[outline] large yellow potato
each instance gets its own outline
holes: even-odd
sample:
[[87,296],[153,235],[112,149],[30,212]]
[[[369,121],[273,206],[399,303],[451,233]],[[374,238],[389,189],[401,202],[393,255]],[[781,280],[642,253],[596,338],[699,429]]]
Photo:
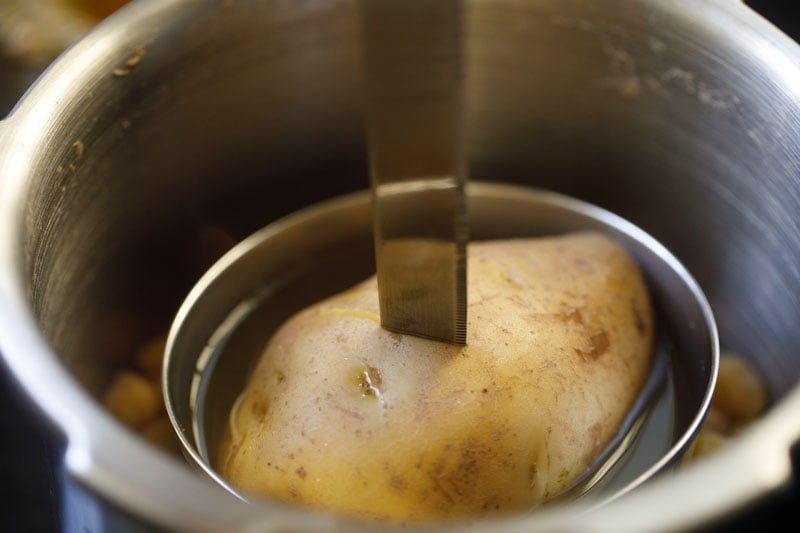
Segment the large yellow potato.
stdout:
[[377,289],[375,277],[296,314],[271,339],[231,415],[230,435],[221,452],[218,469],[239,490],[364,518],[412,521],[460,517],[532,507],[553,498],[569,488],[616,433],[648,373],[653,341],[653,316],[648,294],[638,267],[620,246],[600,234],[582,233],[552,238],[471,243],[468,251],[469,327],[466,347],[387,332],[379,326]]

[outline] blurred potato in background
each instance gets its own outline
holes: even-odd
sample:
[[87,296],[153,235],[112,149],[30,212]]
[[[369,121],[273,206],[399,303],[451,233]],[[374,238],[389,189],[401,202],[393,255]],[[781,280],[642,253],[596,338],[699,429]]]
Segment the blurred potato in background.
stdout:
[[73,42],[101,20],[126,3],[128,0],[0,0],[0,55],[5,59],[27,65],[40,65],[48,63]]

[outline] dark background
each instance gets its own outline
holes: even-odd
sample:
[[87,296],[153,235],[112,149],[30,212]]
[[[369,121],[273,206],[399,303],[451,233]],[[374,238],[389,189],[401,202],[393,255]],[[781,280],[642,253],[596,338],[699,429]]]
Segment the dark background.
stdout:
[[[14,382],[4,364],[0,361],[0,531],[16,531],[47,532],[60,530],[58,475],[63,445],[61,436],[43,418],[30,403]],[[713,527],[718,531],[749,530],[796,530],[800,516],[800,488],[792,487],[783,493],[762,503],[755,508],[743,510],[739,516],[733,517],[726,523]],[[748,4],[796,40],[800,41],[800,0],[750,0]],[[0,57],[0,117],[5,116],[37,73],[32,70],[20,70],[3,62]]]

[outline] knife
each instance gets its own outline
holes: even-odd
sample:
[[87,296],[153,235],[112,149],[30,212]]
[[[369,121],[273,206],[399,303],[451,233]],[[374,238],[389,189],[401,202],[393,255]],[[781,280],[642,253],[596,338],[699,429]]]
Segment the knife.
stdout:
[[462,110],[463,74],[462,42],[463,34],[461,0],[363,0],[361,5],[367,114],[367,130],[381,324],[387,330],[461,344],[467,343],[466,246],[468,238],[465,195],[466,167],[463,144]]

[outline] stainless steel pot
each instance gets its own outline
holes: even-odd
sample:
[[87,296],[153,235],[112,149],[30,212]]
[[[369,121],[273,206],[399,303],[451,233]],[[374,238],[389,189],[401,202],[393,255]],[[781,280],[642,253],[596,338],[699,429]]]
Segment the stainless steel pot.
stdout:
[[[165,329],[186,291],[212,257],[191,261],[192,242],[206,227],[222,228],[236,240],[282,215],[323,198],[367,186],[361,93],[357,6],[356,1],[226,1],[154,0],[136,2],[114,15],[56,61],[0,128],[0,349],[21,386],[66,435],[65,471],[95,510],[66,516],[102,529],[125,522],[185,530],[288,529],[348,526],[338,519],[276,504],[247,505],[200,478],[182,463],[155,450],[112,419],[96,400],[111,375],[140,340]],[[475,528],[592,530],[628,528],[639,530],[692,528],[718,520],[792,482],[790,448],[800,437],[800,216],[800,50],[794,42],[735,0],[477,0],[468,4],[467,102],[471,175],[476,179],[519,182],[560,191],[606,207],[641,226],[672,249],[701,283],[717,315],[722,345],[751,356],[767,382],[775,403],[767,415],[717,456],[650,484],[588,515],[579,505],[567,504]],[[103,518],[112,509],[120,521]]]

